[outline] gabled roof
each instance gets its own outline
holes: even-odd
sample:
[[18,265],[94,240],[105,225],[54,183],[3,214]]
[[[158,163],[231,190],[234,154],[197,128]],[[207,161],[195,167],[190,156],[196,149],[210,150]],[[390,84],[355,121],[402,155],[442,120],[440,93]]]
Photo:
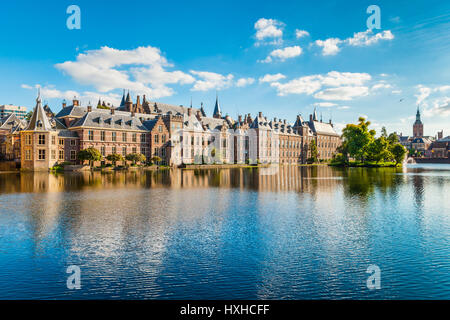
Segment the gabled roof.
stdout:
[[339,136],[339,134],[335,131],[333,126],[329,123],[322,122],[316,121],[309,121],[308,124],[312,131],[317,134],[324,134],[328,135]]
[[203,117],[201,120],[202,123],[207,129],[212,130],[221,130],[224,125],[226,122],[226,120],[222,119],[213,118],[207,117]]
[[14,114],[16,113],[12,113],[5,117],[0,120],[0,129],[5,130],[11,130],[18,125],[22,123],[22,121]]
[[48,131],[52,130],[52,127],[44,109],[41,102],[40,94],[39,94],[36,100],[36,106],[34,110],[28,126],[26,129],[27,130],[44,131]]
[[78,118],[82,117],[87,111],[87,107],[75,106],[71,105],[73,106],[68,106],[64,108],[56,114],[55,118],[61,118],[65,117]]
[[251,122],[250,128],[254,129],[258,129],[256,128],[262,129],[271,130],[271,127],[268,121],[265,117],[261,116],[257,116],[252,123]]

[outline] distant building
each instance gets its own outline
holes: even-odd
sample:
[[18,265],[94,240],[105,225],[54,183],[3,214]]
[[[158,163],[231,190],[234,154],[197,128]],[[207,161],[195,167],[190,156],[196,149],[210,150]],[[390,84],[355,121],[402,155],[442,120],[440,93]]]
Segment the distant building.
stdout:
[[447,137],[439,139],[438,140],[433,142],[430,147],[431,155],[432,158],[450,158],[450,136],[447,136]]
[[0,105],[0,119],[6,118],[7,116],[11,114],[15,114],[19,119],[25,119],[27,112],[27,108],[22,106],[8,105]]
[[422,137],[423,137],[423,132],[424,132],[423,128],[423,124],[421,120],[419,108],[418,106],[416,116],[416,120],[414,124],[413,125],[413,138]]

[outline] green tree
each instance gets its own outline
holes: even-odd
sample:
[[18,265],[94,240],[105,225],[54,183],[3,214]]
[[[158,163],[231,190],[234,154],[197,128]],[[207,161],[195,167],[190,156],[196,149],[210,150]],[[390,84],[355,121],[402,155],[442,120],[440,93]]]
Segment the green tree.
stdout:
[[387,138],[388,136],[386,128],[383,126],[381,130],[381,137]]
[[31,112],[30,110],[25,116],[25,120],[29,121],[31,118],[33,114],[32,110]]
[[111,154],[106,157],[107,160],[112,162],[115,167],[117,165],[115,164],[119,161],[124,161],[124,159],[122,155],[114,153],[115,154]]
[[310,154],[311,152],[310,162],[314,163],[318,161],[318,153],[316,141],[313,139],[310,144]]
[[389,141],[383,136],[373,140],[367,147],[367,158],[370,160],[376,161],[376,164],[377,163],[382,160],[386,160],[391,157],[391,154],[389,150]]
[[78,152],[78,160],[83,161],[81,162],[88,161],[89,161],[89,164],[92,169],[93,163],[95,161],[100,161],[102,160],[102,156],[99,150],[96,149],[92,147],[88,147],[90,148],[84,149]]
[[363,117],[358,118],[359,124],[348,124],[343,130],[343,135],[344,143],[346,144],[349,155],[354,158],[364,162],[367,149],[370,144],[374,139],[375,134],[376,134],[375,130],[369,130],[370,121],[366,121]]
[[389,142],[392,146],[400,141],[400,140],[395,132],[394,132],[390,134],[387,139],[388,139]]
[[126,155],[125,159],[129,161],[133,161],[132,162],[134,166],[137,162],[141,162],[141,163],[146,161],[146,156],[140,153],[131,153]]
[[159,162],[163,160],[158,156],[153,156],[150,160],[152,164],[158,163]]
[[392,154],[394,159],[395,159],[396,165],[397,165],[402,162],[403,162],[404,159],[407,151],[406,150],[401,144],[397,143],[392,146],[391,151]]

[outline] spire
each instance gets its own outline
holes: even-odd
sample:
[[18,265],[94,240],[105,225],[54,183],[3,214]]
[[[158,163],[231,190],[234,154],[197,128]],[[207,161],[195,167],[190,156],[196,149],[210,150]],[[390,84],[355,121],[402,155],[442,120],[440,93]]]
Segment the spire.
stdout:
[[120,105],[120,106],[124,106],[125,104],[125,90],[124,88],[123,93],[122,99]]
[[40,94],[40,89],[38,89],[38,96],[36,100],[36,106],[34,110],[28,126],[26,130],[47,131],[52,130],[51,125],[44,109],[42,106]]
[[190,108],[192,108],[192,95],[191,97],[190,104]]
[[126,101],[124,102],[128,103],[132,103],[131,96],[130,98],[130,93],[129,90],[126,97]]
[[222,115],[218,99],[218,95],[216,92],[216,99],[214,111],[213,116],[215,118],[221,118],[222,116]]
[[318,116],[317,115],[316,108],[314,108],[313,119],[313,121],[318,121]]

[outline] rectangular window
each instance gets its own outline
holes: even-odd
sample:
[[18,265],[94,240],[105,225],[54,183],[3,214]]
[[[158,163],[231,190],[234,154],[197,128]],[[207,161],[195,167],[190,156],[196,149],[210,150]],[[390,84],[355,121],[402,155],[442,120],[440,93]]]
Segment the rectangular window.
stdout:
[[59,145],[62,145],[63,147],[64,143],[64,139],[59,139]]
[[154,143],[159,143],[159,136],[156,134],[154,137]]
[[45,135],[41,134],[38,136],[38,144],[41,145],[45,145]]
[[101,131],[101,141],[105,141],[105,131]]
[[141,142],[146,142],[146,134],[141,134]]
[[64,150],[59,150],[59,160],[64,160]]
[[51,138],[52,142],[52,145],[55,145],[56,143],[56,136],[52,136],[52,140]]
[[166,135],[162,135],[162,143],[166,143]]
[[101,146],[101,152],[102,156],[105,156],[106,152],[105,151],[105,146]]
[[39,149],[38,152],[38,160],[45,160],[45,149]]
[[116,140],[116,132],[112,132],[112,141],[115,142]]
[[56,150],[51,150],[51,158],[52,160],[56,160]]
[[123,147],[122,150],[123,157],[124,156],[128,155],[127,154],[127,147]]
[[137,135],[138,134],[134,133],[132,135],[132,142],[137,142]]
[[116,148],[114,145],[112,148],[112,154],[115,154],[116,152]]
[[71,150],[70,153],[70,159],[72,160],[76,160],[76,151],[75,150]]
[[31,151],[30,150],[26,150],[25,157],[26,160],[31,160]]
[[158,130],[161,134],[163,132],[163,128],[162,125],[160,125],[158,126]]
[[135,147],[132,148],[132,153],[137,153],[137,148]]
[[30,135],[26,135],[26,143],[27,145],[31,145],[32,143],[32,136]]
[[77,145],[76,144],[76,140],[75,139],[71,139],[70,141],[70,145],[73,146]]
[[94,139],[94,134],[93,130],[89,130],[88,133],[88,139],[89,141],[93,141]]
[[122,134],[122,141],[125,142],[127,141],[127,134],[128,133],[124,132]]

